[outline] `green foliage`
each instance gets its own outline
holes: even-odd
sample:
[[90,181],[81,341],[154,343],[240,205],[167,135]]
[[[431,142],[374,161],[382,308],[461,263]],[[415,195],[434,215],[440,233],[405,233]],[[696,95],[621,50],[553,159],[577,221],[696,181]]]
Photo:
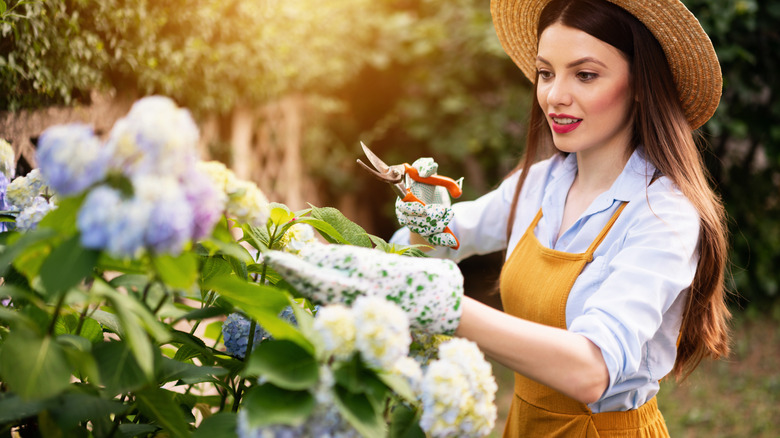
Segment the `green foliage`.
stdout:
[[[4,282],[0,289],[0,299],[10,300],[10,305],[0,305],[0,435],[5,436],[14,431],[38,430],[44,436],[109,436],[119,431],[124,437],[160,434],[173,437],[236,436],[237,410],[245,410],[250,424],[301,424],[317,406],[316,392],[321,385],[321,348],[314,343],[312,303],[294,297],[295,291],[235,242],[224,221],[209,238],[177,256],[145,254],[134,260],[117,260],[81,246],[79,233],[73,224],[79,199],[65,199],[59,208],[42,219],[36,231],[0,233],[0,266]],[[367,368],[357,355],[334,372],[338,387],[334,406],[352,425],[370,436],[382,436],[391,417],[384,407],[396,399],[416,402],[405,380]],[[326,238],[346,243],[371,241],[364,231],[333,208],[314,208],[295,213],[278,203],[265,228],[234,225],[253,234],[260,250],[279,249],[285,234],[294,223],[311,223]],[[245,360],[229,356],[220,342],[221,316],[239,311],[274,336],[261,342]],[[292,304],[298,325],[293,325],[279,317],[280,310]],[[201,337],[195,335],[200,323],[209,324]],[[203,414],[204,420],[197,426],[195,412]],[[212,395],[198,395],[205,386]]]
[[723,97],[714,118],[704,127],[705,139],[711,144],[712,152],[707,162],[729,213],[732,249],[731,260],[735,284],[741,305],[747,302],[759,307],[780,297],[780,286],[775,268],[780,262],[780,223],[776,219],[780,213],[778,198],[780,186],[780,128],[776,125],[780,117],[780,105],[777,98],[780,91],[780,60],[776,49],[780,43],[777,24],[780,19],[780,5],[775,2],[751,0],[685,0],[686,4],[699,19],[711,38],[718,54],[724,77]]

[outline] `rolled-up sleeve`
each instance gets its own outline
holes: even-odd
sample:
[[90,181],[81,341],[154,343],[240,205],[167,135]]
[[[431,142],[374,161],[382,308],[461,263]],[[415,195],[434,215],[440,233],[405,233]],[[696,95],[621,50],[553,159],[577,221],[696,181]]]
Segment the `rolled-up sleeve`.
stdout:
[[[647,196],[630,202],[623,214],[629,222],[622,225],[628,230],[623,240],[614,243],[615,247],[607,250],[613,252],[600,269],[603,280],[593,294],[585,300],[582,313],[571,321],[568,330],[584,335],[600,348],[609,372],[610,380],[607,390],[636,375],[647,352],[647,343],[658,335],[660,329],[670,331],[666,338],[679,331],[679,320],[675,320],[675,327],[670,327],[665,315],[681,294],[689,288],[694,276],[698,260],[697,246],[700,226],[698,213],[686,198],[676,191],[651,186]],[[656,185],[663,186],[670,183],[665,181]]]

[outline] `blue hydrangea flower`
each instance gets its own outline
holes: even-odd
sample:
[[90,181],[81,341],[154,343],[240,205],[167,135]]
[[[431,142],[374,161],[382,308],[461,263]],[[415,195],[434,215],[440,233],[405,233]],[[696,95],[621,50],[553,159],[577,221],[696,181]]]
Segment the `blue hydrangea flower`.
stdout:
[[[240,358],[244,358],[247,350],[251,320],[238,313],[231,313],[226,319],[223,324],[222,329],[223,342],[226,348],[226,352],[232,356]],[[256,324],[253,342],[253,348],[257,346],[269,334],[258,324]]]
[[[222,329],[223,341],[229,354],[235,357],[243,358],[246,352],[249,336],[249,331],[251,320],[238,313],[232,313],[226,319],[223,324]],[[253,348],[265,339],[273,339],[270,333],[265,330],[260,324],[256,324],[255,335],[253,343]],[[297,319],[291,306],[287,306],[279,315],[279,317],[297,326]]]
[[34,199],[48,192],[48,188],[38,168],[30,171],[27,175],[18,177],[9,183],[6,189],[6,202],[15,209],[22,210],[31,205]]
[[16,220],[16,227],[21,231],[26,231],[36,228],[40,221],[47,213],[56,208],[56,205],[43,197],[35,197],[30,205],[23,209],[19,214]]
[[149,212],[144,238],[145,247],[156,253],[164,253],[179,254],[192,236],[192,211],[183,191],[177,180],[167,177],[146,176],[137,178],[133,181],[134,192],[133,205],[137,205],[141,208],[148,208]]
[[197,161],[197,143],[199,135],[197,127],[188,111],[177,106],[173,100],[160,96],[152,96],[141,99],[134,104],[128,114],[114,125],[106,145],[111,154],[110,167],[118,169],[129,177],[140,175],[166,175],[178,177],[187,172]]
[[51,127],[44,131],[40,138],[39,144],[36,155],[40,171],[51,189],[64,196],[69,196],[78,194],[105,177],[108,155],[90,126],[79,124],[70,124]]
[[99,186],[91,191],[87,196],[77,216],[77,226],[81,233],[81,243],[86,247],[96,249],[104,249],[113,255],[119,257],[135,257],[143,248],[145,243],[144,238],[151,213],[151,207],[149,203],[123,199],[121,193],[114,189],[106,186]]

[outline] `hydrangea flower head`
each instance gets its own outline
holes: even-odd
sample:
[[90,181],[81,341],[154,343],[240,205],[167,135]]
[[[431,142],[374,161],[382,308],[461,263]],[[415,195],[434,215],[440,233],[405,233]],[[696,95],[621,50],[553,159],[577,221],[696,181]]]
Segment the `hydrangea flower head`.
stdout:
[[72,124],[51,127],[44,131],[40,138],[38,149],[36,155],[41,173],[48,184],[55,192],[64,196],[69,196],[78,194],[105,177],[108,158],[107,152],[89,126],[80,124]]
[[160,96],[152,96],[138,100],[125,117],[116,122],[110,134],[107,146],[111,153],[111,167],[118,169],[130,177],[139,174],[169,175],[177,177],[185,173],[197,160],[196,148],[199,135],[197,127],[188,111],[177,106],[173,100]]
[[411,338],[408,319],[404,311],[394,303],[378,296],[364,296],[355,300],[352,309],[355,315],[355,325],[360,328],[357,332],[355,340],[356,346],[363,358],[369,365],[382,370],[390,370],[399,359],[408,355]]
[[0,137],[0,174],[4,175],[8,181],[12,180],[15,175],[15,153],[10,143]]
[[437,360],[430,364],[423,378],[420,389],[422,394],[421,399],[423,412],[420,421],[420,426],[429,436],[439,437],[462,436],[458,434],[461,417],[469,402],[469,388],[462,371],[457,365],[448,362]]
[[491,367],[475,344],[465,339],[456,338],[443,343],[439,346],[439,359],[431,362],[426,371],[421,386],[423,413],[420,422],[421,427],[431,436],[448,436],[479,437],[488,435],[494,426],[497,413],[494,401],[497,386],[493,377]]
[[171,177],[160,177],[148,175],[141,177],[137,177],[133,180],[134,196],[132,202],[134,208],[148,210],[149,214],[144,235],[144,245],[155,253],[164,253],[179,254],[192,236],[192,211],[183,191],[177,180]]
[[215,161],[196,163],[197,170],[207,175],[219,190],[223,192],[227,197],[226,211],[229,216],[233,217],[239,222],[259,227],[265,225],[270,215],[270,208],[268,200],[260,189],[254,183],[238,179],[235,174],[222,163]]
[[56,208],[56,205],[43,197],[35,197],[30,204],[20,212],[16,220],[16,226],[19,231],[27,231],[36,228],[41,219],[50,211]]
[[[226,348],[226,352],[235,357],[244,358],[247,351],[251,320],[238,313],[231,313],[225,320],[222,327],[223,342]],[[255,325],[253,344],[253,349],[269,334],[258,324]]]
[[288,228],[281,240],[282,250],[293,254],[298,254],[303,247],[312,243],[317,242],[314,229],[313,227],[305,223],[297,223]]
[[355,317],[352,310],[342,305],[335,304],[321,307],[314,317],[313,328],[320,336],[324,352],[328,356],[334,356],[340,358],[348,358],[355,350],[355,342],[356,334]]
[[38,168],[32,170],[26,175],[15,179],[8,185],[6,193],[7,198],[7,202],[17,209],[22,210],[32,204],[35,198],[47,192],[48,188]]
[[268,200],[260,189],[252,182],[241,180],[234,180],[232,184],[227,187],[226,192],[228,196],[228,201],[226,209],[229,216],[233,217],[240,223],[246,223],[256,227],[264,226],[270,216],[270,208]]

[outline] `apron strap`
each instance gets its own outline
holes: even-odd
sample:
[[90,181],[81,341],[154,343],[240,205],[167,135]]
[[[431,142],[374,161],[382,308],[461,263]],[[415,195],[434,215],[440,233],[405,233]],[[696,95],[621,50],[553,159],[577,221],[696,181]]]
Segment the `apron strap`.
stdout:
[[616,221],[627,204],[625,200],[618,208],[605,226],[594,240],[589,247],[587,251],[591,259],[593,254],[597,248],[602,242]]

